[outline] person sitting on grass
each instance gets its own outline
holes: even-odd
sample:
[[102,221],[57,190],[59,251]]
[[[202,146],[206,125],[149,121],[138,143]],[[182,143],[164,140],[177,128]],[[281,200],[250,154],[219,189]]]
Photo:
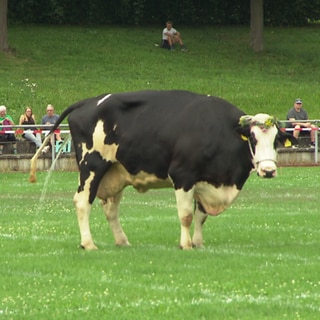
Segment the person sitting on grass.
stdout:
[[171,26],[173,25],[172,21],[167,21],[166,23],[166,27],[163,29],[162,34],[162,39],[161,48],[169,49],[170,50],[174,50],[174,45],[175,43],[179,43],[181,47],[181,51],[187,51],[187,49],[184,45],[180,34],[176,29]]
[[[13,154],[17,154],[17,149],[16,138],[14,133],[7,133],[2,131],[9,131],[13,129],[10,127],[0,127],[0,155],[4,154],[3,153],[3,149],[4,145],[3,143],[10,142],[12,143],[12,148]],[[6,113],[6,107],[4,106],[0,106],[0,125],[10,126],[14,125],[14,123],[12,117]]]

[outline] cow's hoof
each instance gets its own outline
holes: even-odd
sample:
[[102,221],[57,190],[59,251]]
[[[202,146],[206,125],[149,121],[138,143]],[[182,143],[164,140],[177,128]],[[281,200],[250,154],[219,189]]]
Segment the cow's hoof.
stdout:
[[125,242],[116,243],[114,244],[118,247],[131,247],[131,244],[127,241]]
[[91,250],[97,250],[98,248],[93,244],[89,245],[85,245],[81,244],[80,247],[82,249],[90,251]]
[[192,250],[192,246],[191,245],[189,246],[184,246],[180,245],[180,249],[185,250]]
[[195,248],[199,249],[203,248],[203,244],[201,243],[192,243],[192,247]]

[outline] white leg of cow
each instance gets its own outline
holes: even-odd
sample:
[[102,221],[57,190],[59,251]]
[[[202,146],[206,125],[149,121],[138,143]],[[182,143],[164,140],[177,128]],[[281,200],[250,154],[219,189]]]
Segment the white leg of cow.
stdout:
[[114,238],[115,240],[115,244],[118,246],[130,246],[130,244],[127,237],[122,228],[119,217],[119,206],[122,195],[122,192],[121,192],[114,197],[109,197],[106,201],[102,200],[101,204],[110,227],[113,233]]
[[181,230],[180,247],[185,250],[186,249],[192,249],[192,244],[190,234],[190,227],[192,222],[193,216],[193,198],[194,190],[192,189],[187,192],[181,189],[175,191],[177,205],[178,213],[181,225]]
[[80,192],[79,194],[77,191],[74,197],[74,202],[76,209],[79,227],[80,231],[81,239],[81,247],[87,250],[90,250],[97,249],[93,242],[90,230],[89,222],[89,218],[91,207],[91,205],[88,200],[88,197],[85,191]]
[[203,225],[205,222],[208,216],[208,214],[206,214],[199,210],[198,205],[196,207],[194,219],[194,232],[193,236],[192,241],[193,246],[196,247],[200,248],[203,247],[203,232],[202,234]]

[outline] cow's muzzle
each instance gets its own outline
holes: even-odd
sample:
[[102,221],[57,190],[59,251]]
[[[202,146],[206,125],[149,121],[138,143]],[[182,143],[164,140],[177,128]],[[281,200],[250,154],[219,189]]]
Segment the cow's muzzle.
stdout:
[[277,170],[276,161],[271,159],[269,160],[264,160],[257,162],[256,163],[256,168],[258,176],[262,177],[263,178],[273,178],[276,176]]

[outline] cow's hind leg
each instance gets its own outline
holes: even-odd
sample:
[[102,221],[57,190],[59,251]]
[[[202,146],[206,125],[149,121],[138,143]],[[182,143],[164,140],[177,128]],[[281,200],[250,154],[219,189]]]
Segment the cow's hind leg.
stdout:
[[187,192],[182,189],[179,189],[175,191],[178,213],[181,225],[181,230],[180,247],[185,250],[186,249],[192,249],[192,244],[190,234],[190,228],[193,218],[193,200],[194,190],[192,189]]
[[130,244],[127,237],[122,228],[119,217],[119,206],[122,195],[122,191],[115,196],[114,197],[110,197],[106,200],[101,200],[101,204],[105,214],[106,218],[113,233],[113,235],[115,240],[115,244],[118,246],[130,246]]
[[208,216],[208,215],[199,208],[199,203],[197,203],[196,206],[194,221],[194,233],[192,239],[192,243],[194,247],[198,247],[199,248],[203,247],[203,232],[202,234],[203,225],[205,222]]

